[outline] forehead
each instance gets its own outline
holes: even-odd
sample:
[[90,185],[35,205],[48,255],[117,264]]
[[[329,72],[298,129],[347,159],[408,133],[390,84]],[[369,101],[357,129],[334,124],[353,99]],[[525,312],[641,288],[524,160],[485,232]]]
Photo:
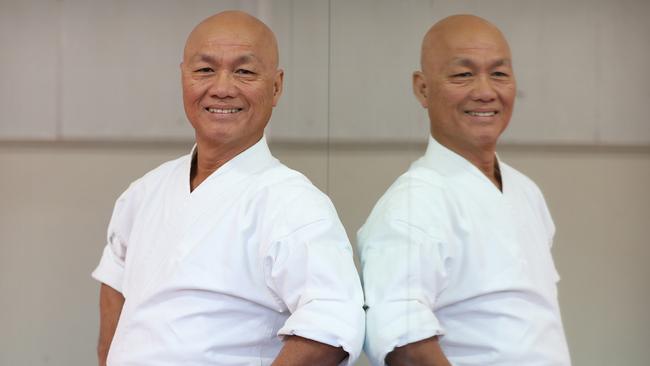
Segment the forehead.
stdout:
[[498,59],[510,60],[511,56],[508,44],[500,34],[495,32],[460,32],[450,34],[442,38],[440,47],[438,47],[438,53],[444,56],[448,60],[456,60],[465,56],[480,55]]
[[500,31],[495,27],[472,18],[468,20],[463,18],[444,21],[433,26],[425,36],[422,46],[422,57],[421,62],[424,70],[431,70],[431,66],[436,69],[461,59],[479,60],[483,61],[487,60],[491,63],[499,59],[511,59],[508,45]]
[[198,54],[217,52],[224,52],[224,51],[240,53],[245,53],[254,55],[256,52],[255,44],[250,42],[230,39],[219,38],[205,39],[201,42],[196,44],[189,50],[190,56],[194,56]]
[[247,58],[256,59],[265,59],[266,54],[270,52],[269,47],[263,41],[263,37],[259,34],[243,28],[233,30],[227,29],[210,29],[193,35],[188,41],[185,50],[185,55],[186,59],[192,59],[198,57],[203,54],[227,53],[240,55],[245,54]]

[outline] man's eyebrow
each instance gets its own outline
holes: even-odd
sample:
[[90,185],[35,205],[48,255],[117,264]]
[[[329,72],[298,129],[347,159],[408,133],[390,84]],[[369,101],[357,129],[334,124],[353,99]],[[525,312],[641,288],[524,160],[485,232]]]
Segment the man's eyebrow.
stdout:
[[240,64],[252,62],[260,62],[261,60],[252,53],[248,53],[238,57],[235,61],[235,63]]
[[450,63],[450,65],[454,66],[458,66],[471,67],[475,65],[470,59],[464,58],[454,58]]
[[496,61],[492,64],[492,67],[507,66],[511,66],[511,62],[510,59],[504,58],[505,59],[500,59]]
[[198,54],[193,57],[193,60],[197,61],[201,61],[209,63],[215,63],[216,59],[210,55],[204,54]]
[[[467,67],[471,67],[475,66],[475,64],[471,59],[465,58],[456,58],[451,61],[450,65],[455,65]],[[502,58],[504,59],[499,59],[490,64],[490,68],[492,68],[502,66],[511,66],[511,61],[507,58]]]
[[[205,53],[201,53],[192,57],[190,61],[199,62],[204,62],[212,64],[218,63],[217,59],[213,56]],[[260,60],[252,53],[248,53],[238,56],[234,61],[235,64],[240,64],[258,61]]]

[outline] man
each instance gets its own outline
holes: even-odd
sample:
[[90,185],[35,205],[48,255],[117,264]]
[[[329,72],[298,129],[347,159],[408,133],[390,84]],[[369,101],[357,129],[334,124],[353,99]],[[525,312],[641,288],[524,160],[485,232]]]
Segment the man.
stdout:
[[359,242],[367,309],[366,351],[375,365],[527,365],[569,365],[570,361],[557,300],[556,283],[558,279],[550,252],[554,226],[540,191],[532,181],[498,159],[495,153],[496,141],[508,124],[512,113],[516,89],[509,47],[500,31],[487,21],[474,16],[459,15],[446,18],[433,26],[424,37],[421,54],[421,70],[413,74],[413,92],[429,114],[431,134],[425,155],[394,183],[379,201],[359,233]]
[[196,145],[191,154],[163,164],[130,185],[117,201],[108,231],[108,243],[93,277],[102,282],[100,296],[101,319],[98,352],[101,364],[118,365],[320,365],[352,364],[359,355],[363,339],[364,321],[362,291],[345,232],[330,201],[303,176],[279,163],[269,152],[263,132],[282,91],[283,71],[278,69],[277,41],[270,29],[256,18],[241,12],[228,11],[207,18],[194,29],[188,37],[181,66],[184,109],[195,131]]

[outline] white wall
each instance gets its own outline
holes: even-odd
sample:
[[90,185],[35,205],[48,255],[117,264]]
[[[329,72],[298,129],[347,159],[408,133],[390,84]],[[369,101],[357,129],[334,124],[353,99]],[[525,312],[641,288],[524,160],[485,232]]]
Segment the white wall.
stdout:
[[[186,152],[188,147],[183,144],[91,143],[0,143],[0,262],[0,361],[0,365],[45,365],[78,366],[93,364],[97,327],[97,284],[88,276],[98,260],[105,241],[106,226],[115,199],[128,183],[159,163]],[[650,314],[650,267],[646,263],[650,258],[650,193],[650,148],[539,147],[503,146],[501,156],[537,181],[544,191],[558,228],[553,252],[561,276],[560,301],[574,365],[605,366],[615,365],[646,366],[650,358]],[[271,146],[275,154],[289,165],[303,171],[322,189],[328,188],[346,228],[352,235],[363,221],[377,198],[421,151],[423,145],[333,145],[328,156],[327,147],[289,144]]]

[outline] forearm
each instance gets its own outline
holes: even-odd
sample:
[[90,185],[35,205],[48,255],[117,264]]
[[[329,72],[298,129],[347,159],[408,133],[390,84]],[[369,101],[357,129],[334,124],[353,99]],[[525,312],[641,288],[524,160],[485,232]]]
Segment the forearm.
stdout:
[[340,347],[336,347],[297,336],[287,336],[284,341],[284,345],[279,354],[271,366],[305,366],[309,365],[320,366],[336,366],[349,355]]
[[451,366],[451,365],[440,348],[437,337],[433,337],[424,340],[408,344],[402,347],[397,347],[387,355],[385,360],[388,366]]
[[97,348],[98,362],[100,366],[105,366],[108,353],[117,325],[125,299],[122,294],[109,286],[102,283],[100,290],[100,325],[99,338]]

